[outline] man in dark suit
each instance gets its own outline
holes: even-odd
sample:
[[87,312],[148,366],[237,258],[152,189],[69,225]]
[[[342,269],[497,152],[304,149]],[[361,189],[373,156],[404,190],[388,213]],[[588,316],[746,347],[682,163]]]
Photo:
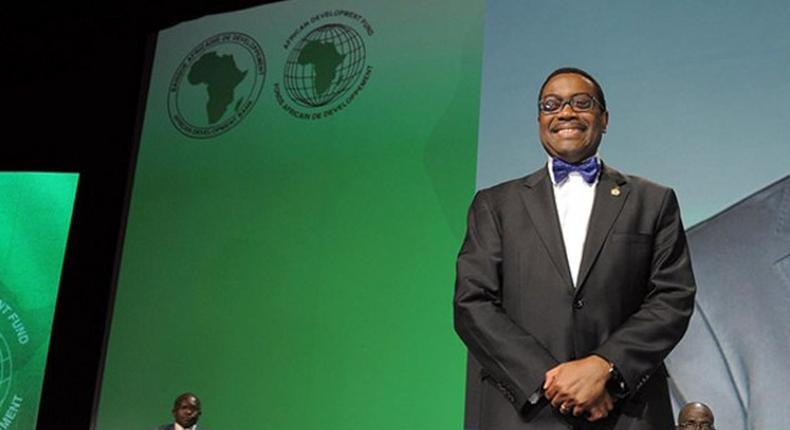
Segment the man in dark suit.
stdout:
[[458,258],[454,305],[456,330],[482,368],[479,426],[482,430],[549,429],[668,429],[674,426],[663,360],[683,335],[692,312],[695,286],[677,201],[673,190],[640,178],[621,173],[601,162],[596,153],[609,119],[602,89],[590,75],[580,69],[562,68],[550,74],[539,92],[539,124],[541,141],[550,158],[548,166],[529,175],[478,192],[470,208],[467,234]]
[[200,400],[196,395],[187,392],[180,395],[176,398],[172,411],[174,419],[174,424],[169,424],[158,427],[156,430],[207,430],[197,425],[198,420],[202,413],[202,409]]

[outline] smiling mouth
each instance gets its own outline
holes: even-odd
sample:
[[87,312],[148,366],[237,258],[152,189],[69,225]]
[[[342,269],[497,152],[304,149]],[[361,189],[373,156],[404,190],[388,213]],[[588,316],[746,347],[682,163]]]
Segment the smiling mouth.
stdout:
[[576,136],[582,134],[585,130],[581,128],[577,128],[573,127],[575,128],[563,128],[552,131],[556,134],[560,136]]
[[583,123],[578,121],[569,121],[565,122],[560,122],[550,129],[553,133],[563,133],[572,134],[578,132],[583,132],[587,130],[587,126]]

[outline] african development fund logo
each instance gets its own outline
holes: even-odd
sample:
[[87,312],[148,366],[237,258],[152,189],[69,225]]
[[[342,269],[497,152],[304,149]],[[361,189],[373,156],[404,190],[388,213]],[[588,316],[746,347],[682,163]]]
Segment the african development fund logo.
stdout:
[[0,297],[0,429],[11,429],[19,413],[25,399],[14,389],[15,385],[15,358],[21,356],[22,349],[29,343],[30,339],[22,319],[9,304]]
[[168,92],[168,109],[170,118],[173,124],[181,133],[194,138],[210,138],[226,132],[240,123],[251,110],[258,98],[264,83],[266,72],[266,64],[262,47],[251,37],[238,31],[218,34],[203,41],[194,48],[179,65],[171,80]]
[[331,116],[347,107],[366,86],[372,71],[372,66],[367,64],[365,37],[373,36],[374,30],[364,17],[351,11],[343,10],[333,10],[316,15],[301,24],[284,43],[283,48],[288,52],[283,74],[282,82],[274,85],[275,97],[279,106],[293,116],[302,119],[319,119]]

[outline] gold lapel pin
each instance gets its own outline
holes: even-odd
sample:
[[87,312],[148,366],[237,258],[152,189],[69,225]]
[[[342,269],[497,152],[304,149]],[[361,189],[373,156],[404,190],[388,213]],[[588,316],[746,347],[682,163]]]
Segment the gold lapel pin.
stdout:
[[620,196],[621,192],[619,188],[618,187],[614,187],[610,190],[610,194],[615,197],[616,197]]

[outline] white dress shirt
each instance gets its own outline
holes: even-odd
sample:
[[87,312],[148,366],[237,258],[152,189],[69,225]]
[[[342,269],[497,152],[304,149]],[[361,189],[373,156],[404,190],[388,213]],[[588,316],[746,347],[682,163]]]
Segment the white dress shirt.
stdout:
[[[593,205],[596,187],[598,183],[598,176],[592,184],[588,184],[579,172],[571,172],[563,182],[556,184],[551,166],[552,160],[550,156],[547,167],[553,184],[554,197],[565,247],[566,255],[574,286],[577,287],[577,280],[590,217]],[[600,167],[600,158],[597,159]]]

